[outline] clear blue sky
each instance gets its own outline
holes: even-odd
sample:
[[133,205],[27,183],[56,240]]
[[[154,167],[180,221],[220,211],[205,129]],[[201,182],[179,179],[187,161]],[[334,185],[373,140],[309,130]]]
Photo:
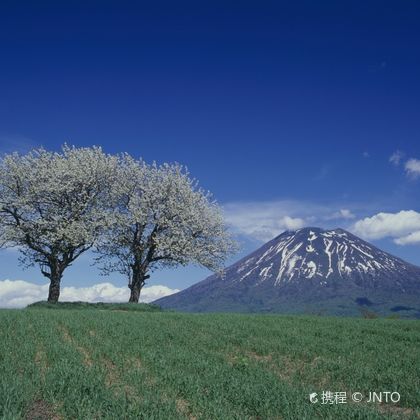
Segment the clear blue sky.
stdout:
[[[358,220],[380,212],[419,211],[420,183],[404,166],[408,159],[420,159],[420,3],[416,1],[286,1],[224,2],[137,2],[136,6],[127,2],[19,2],[3,1],[0,6],[0,147],[3,152],[41,146],[57,150],[64,141],[79,146],[102,145],[107,152],[125,151],[150,161],[176,161],[186,164],[202,186],[211,190],[220,203],[237,209],[249,202],[256,208],[262,203],[270,208],[282,206],[281,214],[324,226],[350,226]],[[37,270],[23,271],[16,267],[16,255],[11,251],[2,251],[0,258],[0,278],[21,279],[44,283]],[[202,279],[205,270],[189,269],[176,272],[157,273],[150,282],[182,288]],[[66,284],[94,284],[99,278],[85,257],[64,276]],[[394,238],[385,236],[374,243],[414,263],[420,264],[419,245],[395,245]],[[243,253],[258,245],[258,238],[242,231]],[[328,216],[328,210],[350,209],[352,216],[343,218]],[[388,159],[397,149],[405,153],[398,166]],[[125,279],[113,275],[114,283],[125,284]]]

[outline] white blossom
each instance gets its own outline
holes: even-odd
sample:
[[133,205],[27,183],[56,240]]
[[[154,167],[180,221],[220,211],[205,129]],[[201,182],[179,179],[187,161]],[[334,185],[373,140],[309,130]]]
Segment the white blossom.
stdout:
[[215,270],[220,270],[227,256],[235,248],[235,244],[228,233],[219,207],[208,192],[203,191],[191,177],[185,168],[178,164],[149,165],[126,154],[116,156],[106,155],[99,147],[79,148],[64,146],[59,153],[38,149],[24,155],[16,153],[5,155],[0,161],[0,245],[4,247],[18,247],[22,255],[21,262],[27,266],[38,264],[43,275],[50,279],[49,300],[58,301],[61,279],[64,271],[76,258],[96,244],[103,272],[116,271],[127,275],[132,293],[130,301],[138,301],[141,289],[152,271],[159,267],[196,264]]
[[99,147],[79,148],[64,146],[60,152],[52,152],[41,149],[34,150],[24,156],[17,153],[5,155],[0,162],[0,239],[2,247],[18,247],[22,255],[21,262],[27,266],[38,264],[43,274],[51,280],[51,287],[55,287],[53,300],[58,299],[59,283],[64,270],[81,254],[92,247],[100,232],[106,224],[106,213],[103,203],[116,174],[116,158],[105,154]]
[[184,167],[178,164],[149,165],[125,155],[120,158],[117,180],[114,186],[111,208],[113,222],[100,242],[98,248],[103,272],[117,271],[128,276],[129,286],[134,294],[130,300],[137,301],[142,287],[150,272],[159,267],[195,264],[214,270],[220,270],[226,258],[236,247],[227,230],[219,206],[212,198],[211,194],[202,190]]

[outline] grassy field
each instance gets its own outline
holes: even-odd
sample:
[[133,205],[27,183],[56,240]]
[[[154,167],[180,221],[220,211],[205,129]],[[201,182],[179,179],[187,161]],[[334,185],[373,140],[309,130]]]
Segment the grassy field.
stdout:
[[[26,309],[27,310],[0,310],[0,419],[222,419],[349,419],[418,418],[420,414],[420,321],[376,319],[355,319],[266,315],[189,314],[114,310]],[[366,394],[370,391],[397,391],[402,395],[399,403],[353,403],[349,395],[356,391]],[[310,404],[308,394],[321,391],[348,392],[347,404]]]

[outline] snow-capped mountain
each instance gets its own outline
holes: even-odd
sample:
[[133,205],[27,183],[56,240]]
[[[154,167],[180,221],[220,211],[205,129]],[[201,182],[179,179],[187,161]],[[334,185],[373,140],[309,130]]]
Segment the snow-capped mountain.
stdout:
[[287,231],[280,235],[243,261],[234,265],[235,269],[229,268],[228,273],[232,276],[235,272],[237,277],[234,281],[243,281],[250,277],[258,284],[264,282],[269,282],[276,287],[295,282],[300,282],[304,279],[311,279],[312,284],[317,283],[323,287],[343,279],[352,281],[362,287],[373,285],[380,287],[387,278],[392,281],[388,286],[404,291],[406,277],[405,272],[409,275],[414,274],[420,281],[420,268],[411,265],[371,245],[343,229],[325,230],[318,228],[305,228],[293,232]]
[[[389,306],[389,310],[394,306],[419,303],[416,307],[408,306],[409,310],[420,311],[420,268],[410,264],[375,247],[343,229],[326,230],[311,227],[292,231],[287,231],[267,243],[253,253],[227,268],[223,276],[213,275],[199,283],[177,294],[161,299],[156,302],[164,307],[198,311],[227,310],[236,310],[300,312],[303,306],[309,310],[315,308],[320,310],[325,309],[320,303],[324,301],[329,313],[346,312],[355,312],[350,308],[357,309],[359,304]],[[343,310],[330,310],[332,300]]]

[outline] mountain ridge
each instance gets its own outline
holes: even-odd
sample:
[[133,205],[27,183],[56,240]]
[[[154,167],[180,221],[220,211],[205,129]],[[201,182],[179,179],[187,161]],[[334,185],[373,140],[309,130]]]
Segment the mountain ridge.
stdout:
[[292,231],[285,231],[226,269],[223,277],[214,273],[202,281],[176,294],[158,300],[154,302],[165,308],[201,312],[206,311],[275,312],[295,313],[324,311],[328,314],[359,314],[363,302],[370,302],[382,313],[391,313],[393,307],[409,308],[404,315],[411,316],[420,314],[420,268],[382,250],[341,228],[326,230],[316,227],[308,227]]

